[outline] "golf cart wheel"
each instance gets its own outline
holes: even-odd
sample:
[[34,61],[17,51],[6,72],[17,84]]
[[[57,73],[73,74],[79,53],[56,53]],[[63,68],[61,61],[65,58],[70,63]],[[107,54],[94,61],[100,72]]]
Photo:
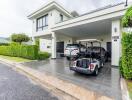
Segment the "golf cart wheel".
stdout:
[[99,72],[99,70],[97,66],[96,67],[94,73],[95,76],[97,76]]

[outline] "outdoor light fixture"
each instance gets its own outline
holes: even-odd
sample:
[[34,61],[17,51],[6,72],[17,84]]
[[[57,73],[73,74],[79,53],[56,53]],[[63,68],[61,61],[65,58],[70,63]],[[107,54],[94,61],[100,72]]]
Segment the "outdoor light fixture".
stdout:
[[126,0],[126,2],[125,6],[128,6],[128,0]]

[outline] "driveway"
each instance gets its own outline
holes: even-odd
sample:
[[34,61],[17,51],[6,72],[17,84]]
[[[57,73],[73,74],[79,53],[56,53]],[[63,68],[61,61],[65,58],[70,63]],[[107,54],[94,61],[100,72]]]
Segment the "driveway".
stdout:
[[54,96],[47,90],[38,85],[31,80],[30,80],[26,77],[20,74],[13,70],[9,67],[0,63],[0,100],[59,100]]
[[72,71],[69,70],[69,62],[65,59],[57,59],[55,60],[38,61],[32,62],[24,63],[25,66],[28,66],[32,68],[42,72],[49,73],[61,79],[72,83],[78,85],[87,89],[90,90],[94,91],[100,94],[105,95],[112,98],[116,98],[116,100],[121,100],[120,86],[119,81],[119,70],[116,68],[112,68],[110,64],[111,63],[106,63],[104,67],[100,69],[100,72],[98,76],[87,75],[76,73]]

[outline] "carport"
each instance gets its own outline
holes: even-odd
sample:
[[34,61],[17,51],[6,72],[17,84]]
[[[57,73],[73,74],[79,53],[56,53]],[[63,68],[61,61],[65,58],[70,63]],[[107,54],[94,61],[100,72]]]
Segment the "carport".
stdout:
[[[120,41],[119,36],[115,37],[115,39],[113,36],[115,35],[112,36],[112,34],[120,34],[120,20],[113,21],[110,19],[104,19],[106,20],[102,20],[90,23],[79,25],[72,27],[65,28],[61,29],[54,30],[54,34],[57,38],[57,41],[60,40],[60,42],[64,42],[65,45],[76,42],[77,40],[86,39],[98,39],[102,41],[102,47],[103,47],[110,53],[112,58],[111,57],[112,65],[118,66],[118,60],[120,56]],[[68,38],[61,38],[61,36],[66,37],[70,37]],[[56,51],[53,52],[56,53]],[[56,45],[58,44],[53,44]],[[112,43],[112,48],[111,46]],[[112,39],[112,37],[114,38]],[[54,43],[56,43],[55,41]]]
[[[125,12],[125,11],[124,5],[118,4],[120,5],[111,6],[106,8],[91,12],[75,18],[57,24],[56,23],[52,29],[52,50],[52,58],[56,58],[56,41],[59,41],[64,42],[65,45],[69,43],[69,44],[81,39],[98,39],[102,41],[102,47],[103,47],[110,52],[111,52],[111,65],[116,66],[118,66],[119,62],[119,59],[121,55],[121,25],[120,21]],[[124,9],[122,9],[123,7]],[[65,38],[66,37],[68,38]]]

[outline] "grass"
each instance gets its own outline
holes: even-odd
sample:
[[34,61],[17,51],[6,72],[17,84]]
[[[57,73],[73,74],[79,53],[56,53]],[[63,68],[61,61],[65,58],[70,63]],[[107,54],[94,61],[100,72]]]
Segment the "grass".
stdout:
[[33,61],[28,59],[17,57],[13,57],[0,55],[0,58],[2,58],[16,62],[26,62]]
[[131,100],[132,100],[132,79],[131,81],[129,80],[125,81],[127,82],[128,89]]

